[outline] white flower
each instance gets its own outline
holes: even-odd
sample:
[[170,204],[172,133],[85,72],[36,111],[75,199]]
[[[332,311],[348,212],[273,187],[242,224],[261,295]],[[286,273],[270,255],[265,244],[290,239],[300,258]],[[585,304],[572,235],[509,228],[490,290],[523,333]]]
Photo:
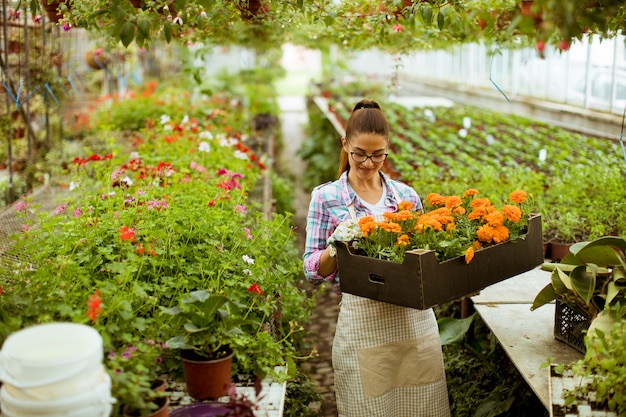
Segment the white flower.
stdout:
[[254,264],[254,259],[250,257],[247,255],[243,255],[242,258],[245,263],[252,265]]
[[239,150],[235,150],[234,155],[235,158],[243,160],[247,160],[248,159],[248,155],[245,153]]
[[133,182],[131,178],[127,176],[125,177],[121,180],[121,181],[125,183],[129,186],[132,186]]
[[185,124],[189,122],[189,118],[188,115],[185,115],[182,121],[181,120],[181,124]]
[[249,269],[245,269],[244,268],[243,273],[251,276],[252,274],[252,273]]
[[204,131],[199,134],[199,138],[204,139],[213,139],[213,134],[209,131]]
[[198,147],[198,151],[203,152],[210,152],[211,148],[209,143],[203,141],[203,142],[200,143]]
[[173,127],[170,125],[166,125],[162,128],[164,129],[162,130],[169,131],[173,130]]
[[77,182],[71,181],[73,182],[70,182],[69,186],[69,190],[72,191],[77,188],[79,187],[79,183]]
[[337,241],[349,242],[358,238],[363,237],[362,233],[358,225],[358,223],[352,220],[348,220],[343,222],[339,224],[331,236],[327,239],[327,243],[331,244]]
[[183,25],[183,21],[181,17],[178,15],[177,14],[176,18],[173,19],[173,24]]
[[167,115],[162,115],[160,118],[160,123],[163,124],[169,123],[171,120],[171,118]]
[[130,159],[140,159],[140,156],[138,152],[136,151],[134,151],[130,153]]

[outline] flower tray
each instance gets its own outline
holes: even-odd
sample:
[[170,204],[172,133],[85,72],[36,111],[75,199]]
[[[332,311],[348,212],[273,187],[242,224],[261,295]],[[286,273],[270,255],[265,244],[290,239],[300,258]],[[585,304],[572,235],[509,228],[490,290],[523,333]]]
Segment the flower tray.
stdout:
[[586,351],[586,347],[584,337],[584,331],[588,330],[591,320],[587,315],[572,309],[558,297],[555,301],[555,314],[554,337],[558,340],[564,342],[575,349],[584,354]]
[[529,229],[525,239],[520,239],[514,242],[509,241],[478,250],[469,265],[465,263],[464,257],[458,257],[441,262],[436,259],[435,252],[430,250],[415,250],[407,252],[403,263],[396,263],[355,254],[346,243],[337,245],[337,252],[341,291],[347,293],[397,305],[419,309],[426,309],[442,303],[453,301],[463,297],[477,293],[486,287],[534,268],[544,262],[541,220],[541,215],[532,215],[529,220]]

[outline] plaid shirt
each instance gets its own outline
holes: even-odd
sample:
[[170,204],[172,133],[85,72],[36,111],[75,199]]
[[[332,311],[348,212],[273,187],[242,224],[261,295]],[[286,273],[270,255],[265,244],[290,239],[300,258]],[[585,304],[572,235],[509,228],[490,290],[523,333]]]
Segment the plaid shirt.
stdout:
[[[363,204],[360,199],[348,183],[346,170],[338,180],[320,185],[313,189],[307,217],[305,250],[303,255],[305,277],[316,286],[324,281],[339,283],[339,278],[336,270],[328,276],[324,277],[318,274],[321,255],[328,245],[327,240],[332,234],[336,227],[342,222],[350,219],[350,214],[348,210],[348,205],[353,204],[357,217],[360,217],[373,214]],[[404,183],[387,178],[384,174],[380,173],[382,179],[386,185],[385,205],[387,206],[387,211],[397,211],[399,201],[394,196],[394,189],[401,201],[410,201],[414,206],[416,210],[422,210],[421,200],[415,191]]]

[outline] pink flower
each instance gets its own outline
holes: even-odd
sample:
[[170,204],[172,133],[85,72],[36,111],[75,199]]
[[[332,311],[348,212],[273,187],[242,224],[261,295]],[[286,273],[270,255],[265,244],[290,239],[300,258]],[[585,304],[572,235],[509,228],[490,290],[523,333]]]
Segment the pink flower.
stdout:
[[82,213],[81,209],[79,208],[78,208],[74,210],[74,218],[79,218]]
[[399,33],[403,31],[403,29],[402,25],[398,24],[397,24],[393,26],[392,29],[394,32]]
[[245,214],[247,213],[245,206],[238,204],[235,207],[235,211]]
[[24,201],[18,201],[16,204],[15,209],[16,207],[16,211],[23,211],[28,210],[29,207],[28,202]]
[[55,214],[58,215],[62,213],[65,210],[66,206],[62,204],[60,205],[58,205],[55,210]]
[[244,231],[246,235],[247,238],[251,240],[253,239],[253,237],[251,233],[249,228],[245,227],[244,226]]

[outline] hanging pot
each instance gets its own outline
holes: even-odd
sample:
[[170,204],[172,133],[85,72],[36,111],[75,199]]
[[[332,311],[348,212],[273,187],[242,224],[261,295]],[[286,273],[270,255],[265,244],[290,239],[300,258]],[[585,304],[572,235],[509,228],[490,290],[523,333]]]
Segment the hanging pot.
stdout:
[[262,16],[268,14],[270,10],[270,4],[262,0],[239,0],[238,7],[241,13],[241,17],[245,20],[251,20],[258,16]]
[[231,370],[232,360],[234,353],[232,349],[226,348],[225,353],[221,358],[213,360],[204,359],[192,350],[182,350],[181,355],[184,377],[188,394],[195,399],[200,400],[216,399],[228,395],[231,384]]
[[[66,3],[68,0],[51,0],[50,4],[47,0],[41,0],[41,3],[45,11],[48,18],[51,22],[56,23],[63,17],[62,13],[58,12],[58,7],[62,4]],[[70,7],[69,2],[66,6]]]

